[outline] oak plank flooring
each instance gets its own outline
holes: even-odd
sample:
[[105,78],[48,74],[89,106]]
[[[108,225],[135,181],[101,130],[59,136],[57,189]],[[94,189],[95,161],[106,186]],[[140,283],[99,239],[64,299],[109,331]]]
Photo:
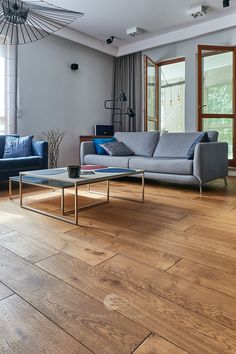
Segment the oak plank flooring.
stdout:
[[137,324],[134,327],[132,321],[119,314],[111,315],[109,310],[97,301],[59,280],[46,272],[0,246],[0,279],[17,294],[38,310],[56,324],[62,328],[80,342],[94,352],[104,354],[110,354],[115,346],[117,354],[130,353],[145,339],[150,332],[143,327]]
[[236,264],[235,259],[221,253],[216,253],[211,249],[209,250],[204,248],[206,247],[198,241],[198,247],[192,242],[188,242],[185,233],[177,233],[161,228],[156,230],[153,234],[147,234],[139,232],[125,231],[121,229],[120,230],[116,229],[115,233],[116,237],[120,239],[131,240],[136,243],[144,245],[148,244],[149,247],[152,247],[161,251],[164,251],[177,256],[178,254],[181,258],[185,258],[196,261],[200,263],[225,271],[229,273],[236,274]]
[[[125,315],[141,325],[148,327],[153,332],[157,333],[162,337],[181,348],[194,354],[205,353],[216,353],[223,354],[236,352],[236,332],[218,323],[198,314],[189,311],[180,306],[134,284],[109,272],[104,271],[99,267],[92,267],[87,264],[67,255],[59,254],[38,263],[40,267],[62,280],[87,294],[102,302],[106,299],[107,295],[114,295],[118,302],[114,303],[116,311]],[[108,304],[114,304],[108,297]]]
[[13,294],[13,292],[3,284],[0,281],[0,300],[2,300]]
[[210,318],[226,326],[236,330],[236,299],[231,297],[200,286],[180,278],[174,274],[167,274],[160,270],[148,266],[120,255],[118,255],[103,263],[98,267],[116,276],[136,285],[177,304],[191,311],[196,312],[208,318]]
[[236,298],[236,276],[232,275],[211,267],[208,267],[204,265],[184,259],[173,266],[168,272],[169,272],[178,276],[205,287],[213,289],[233,297]]
[[43,259],[53,255],[60,251],[55,250],[44,244],[37,241],[38,240],[33,240],[17,232],[13,232],[0,235],[0,244],[1,245],[31,262],[37,262]]
[[76,354],[74,353],[88,354],[93,353],[62,330],[45,317],[39,312],[16,295],[14,295],[0,302],[0,354],[36,354],[40,353],[57,354]]
[[13,230],[5,225],[0,224],[0,235],[1,235],[12,232]]
[[[43,352],[55,353],[54,346],[61,343],[61,339],[68,336],[84,350],[95,353],[166,353],[211,354],[236,354],[235,306],[236,247],[236,178],[231,177],[228,188],[224,188],[222,179],[204,186],[203,197],[199,197],[198,188],[170,184],[146,182],[146,202],[142,204],[111,198],[110,203],[104,206],[82,212],[79,216],[80,226],[76,227],[20,208],[18,198],[11,201],[7,198],[7,184],[0,183],[0,246],[0,304],[10,303],[8,313],[12,313],[14,318],[15,306],[7,299],[20,298],[17,308],[23,309],[17,316],[17,331],[12,334],[11,329],[7,324],[3,337],[5,341],[9,333],[16,353],[27,353],[27,333],[22,342],[17,343],[18,335],[23,333],[28,320],[33,333],[37,329],[33,348],[41,348],[39,342],[48,347]],[[28,202],[59,214],[60,194],[50,191],[38,191],[37,199],[34,194],[34,188],[25,188]],[[114,196],[140,197],[140,181],[130,179],[113,182],[110,190]],[[47,324],[60,332],[50,344],[46,331]],[[90,201],[85,188],[81,188],[80,202],[84,204]],[[29,318],[32,312],[44,319],[36,326]],[[68,190],[66,204],[69,209],[73,205],[73,193]],[[99,184],[93,187],[103,192],[105,185]],[[95,200],[101,197],[91,195]]]
[[187,352],[179,348],[167,341],[157,335],[151,334],[144,342],[134,353],[135,354],[188,354]]
[[80,240],[89,242],[94,245],[98,245],[115,253],[120,253],[128,256],[135,259],[139,259],[143,263],[148,264],[163,270],[167,270],[182,258],[178,257],[169,253],[160,251],[153,248],[138,244],[134,244],[127,240],[116,239],[113,235],[104,232],[100,230],[89,228],[77,228],[65,233],[68,235],[73,236]]

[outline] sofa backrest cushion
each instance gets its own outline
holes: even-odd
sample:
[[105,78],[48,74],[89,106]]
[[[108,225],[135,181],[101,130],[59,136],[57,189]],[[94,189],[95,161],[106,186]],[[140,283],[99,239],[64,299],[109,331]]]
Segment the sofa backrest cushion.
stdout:
[[[188,158],[188,153],[190,148],[196,140],[198,138],[201,136],[202,132],[187,132],[183,133],[162,133],[160,140],[154,153],[154,157],[161,158]],[[217,140],[217,136],[216,132],[209,132],[208,138],[210,142]]]
[[158,143],[160,137],[160,133],[158,132],[116,132],[115,134],[115,138],[119,141],[123,142],[129,149],[133,151],[135,155],[152,157]]
[[219,133],[218,131],[207,131],[209,142],[216,142],[218,141]]
[[32,146],[32,144],[33,136],[20,137],[12,136],[6,136],[5,141],[5,145],[3,159],[8,158],[28,157],[33,155]]
[[[0,135],[0,159],[2,159],[4,155],[5,143],[5,139],[6,135]],[[13,135],[7,135],[9,136],[13,136],[20,137],[17,135],[12,134]]]

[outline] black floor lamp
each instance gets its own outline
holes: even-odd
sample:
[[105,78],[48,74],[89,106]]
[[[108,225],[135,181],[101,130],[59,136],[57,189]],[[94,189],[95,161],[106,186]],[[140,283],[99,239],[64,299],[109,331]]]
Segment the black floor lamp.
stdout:
[[[132,108],[128,107],[126,112],[124,112],[124,102],[127,102],[127,98],[125,92],[121,89],[119,96],[119,98],[114,100],[105,100],[104,103],[104,108],[107,109],[112,110],[112,120],[114,125],[115,123],[119,125],[119,130],[122,131],[124,127],[123,126],[122,116],[128,116],[129,120],[129,125],[128,123],[129,131],[132,131],[134,128],[135,117],[136,115]],[[115,121],[115,116],[119,116],[120,118],[119,120]],[[107,105],[112,102],[114,104],[111,106]],[[119,107],[115,104],[118,103]]]

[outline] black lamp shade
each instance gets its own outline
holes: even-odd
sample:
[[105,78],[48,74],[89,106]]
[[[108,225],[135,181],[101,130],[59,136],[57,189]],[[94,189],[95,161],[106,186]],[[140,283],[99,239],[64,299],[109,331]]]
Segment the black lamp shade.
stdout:
[[128,107],[127,110],[127,114],[130,118],[134,118],[136,115],[132,108]]
[[123,102],[127,101],[127,98],[125,92],[122,90],[121,89],[119,96],[119,101]]

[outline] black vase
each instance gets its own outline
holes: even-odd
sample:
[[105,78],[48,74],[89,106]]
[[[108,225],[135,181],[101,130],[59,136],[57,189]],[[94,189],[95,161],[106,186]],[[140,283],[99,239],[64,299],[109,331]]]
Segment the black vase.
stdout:
[[71,165],[73,166],[69,166],[67,167],[68,173],[69,178],[78,178],[80,177],[81,167],[80,165]]

